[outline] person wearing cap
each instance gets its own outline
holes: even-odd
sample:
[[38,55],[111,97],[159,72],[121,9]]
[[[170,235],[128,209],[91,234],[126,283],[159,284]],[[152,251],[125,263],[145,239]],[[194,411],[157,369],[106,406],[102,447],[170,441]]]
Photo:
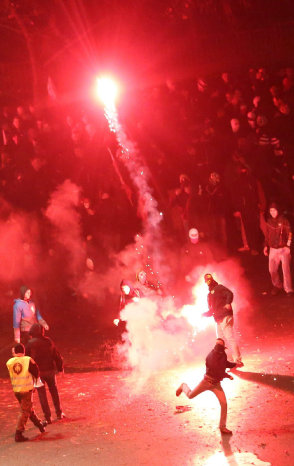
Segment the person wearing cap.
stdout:
[[43,318],[40,313],[36,308],[35,303],[31,300],[32,294],[31,289],[24,285],[20,287],[20,298],[14,300],[13,309],[13,318],[14,338],[15,342],[19,343],[20,341],[25,344],[26,344],[29,339],[29,331],[34,323],[40,323],[45,330],[49,330],[49,326]]
[[23,434],[27,422],[29,418],[33,423],[39,429],[41,433],[45,432],[45,428],[43,424],[36,414],[33,408],[33,397],[34,383],[39,376],[39,368],[35,361],[30,357],[25,355],[25,349],[22,343],[17,343],[12,349],[12,357],[7,361],[6,365],[8,369],[14,393],[20,405],[20,412],[16,428],[15,437],[15,442],[23,442],[29,440]]
[[233,312],[232,308],[233,294],[231,290],[215,281],[213,277],[209,272],[204,277],[205,281],[209,288],[208,298],[207,296],[209,310],[202,315],[208,317],[214,316],[217,326],[217,336],[223,338],[228,342],[236,367],[243,367],[243,364],[239,347],[235,339],[233,326],[234,324]]
[[222,434],[232,434],[232,431],[226,427],[227,415],[227,403],[226,396],[221,385],[221,381],[225,378],[233,379],[233,377],[226,373],[226,368],[232,369],[236,367],[236,363],[230,362],[227,359],[225,343],[223,339],[217,338],[216,343],[212,351],[206,356],[206,373],[202,381],[192,390],[189,387],[186,383],[182,383],[176,391],[176,396],[180,396],[182,392],[190,399],[194,398],[201,393],[208,390],[212,391],[217,397],[221,407],[221,412],[220,417],[219,428]]
[[44,335],[45,330],[40,324],[36,323],[32,325],[29,334],[30,338],[26,346],[26,354],[34,359],[39,368],[42,385],[36,388],[37,390],[40,402],[44,415],[46,423],[50,424],[52,423],[50,406],[49,408],[45,384],[47,386],[51,395],[58,421],[66,417],[62,411],[56,380],[56,372],[63,372],[63,360],[53,341]]
[[[269,271],[273,287],[270,294],[275,295],[284,290],[289,297],[294,295],[292,284],[290,267],[291,255],[290,249],[292,238],[292,233],[289,221],[284,216],[280,214],[276,203],[271,203],[269,207],[269,217],[265,223],[264,228],[265,239],[264,254],[269,257]],[[279,273],[279,268],[280,264],[282,265],[283,279],[283,284],[281,281]]]

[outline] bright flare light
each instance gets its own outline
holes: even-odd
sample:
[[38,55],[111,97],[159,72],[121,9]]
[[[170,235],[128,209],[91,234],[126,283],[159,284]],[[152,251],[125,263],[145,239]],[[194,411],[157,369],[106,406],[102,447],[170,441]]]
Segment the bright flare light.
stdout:
[[185,317],[189,323],[195,330],[197,333],[206,329],[210,327],[214,327],[214,323],[212,319],[202,316],[202,314],[208,310],[207,298],[208,290],[207,285],[202,281],[204,280],[199,280],[194,286],[192,290],[193,295],[195,301],[193,305],[184,305],[181,311],[181,315]]
[[118,87],[114,80],[111,78],[104,76],[105,77],[101,77],[97,78],[96,85],[96,92],[97,96],[106,108],[114,108],[116,99],[118,94]]

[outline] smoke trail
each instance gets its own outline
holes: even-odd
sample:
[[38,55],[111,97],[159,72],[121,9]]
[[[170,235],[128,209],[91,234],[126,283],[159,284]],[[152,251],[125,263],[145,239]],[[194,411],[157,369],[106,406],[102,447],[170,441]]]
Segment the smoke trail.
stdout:
[[149,183],[150,179],[149,169],[144,164],[134,142],[129,140],[122,126],[119,121],[117,111],[114,106],[109,107],[105,107],[105,115],[108,121],[110,130],[114,132],[121,152],[121,157],[138,192],[138,203],[139,207],[138,212],[143,222],[143,234],[145,245],[148,255],[152,258],[154,269],[159,272],[162,277],[167,268],[166,264],[163,263],[163,259],[161,253],[161,232],[159,226],[162,219],[162,213],[158,211],[158,204],[154,197]]
[[65,180],[51,195],[45,215],[50,221],[54,227],[55,231],[55,239],[67,252],[67,271],[71,279],[74,285],[82,270],[86,260],[86,255],[85,246],[82,238],[82,234],[80,222],[80,216],[78,210],[81,189],[69,180]]

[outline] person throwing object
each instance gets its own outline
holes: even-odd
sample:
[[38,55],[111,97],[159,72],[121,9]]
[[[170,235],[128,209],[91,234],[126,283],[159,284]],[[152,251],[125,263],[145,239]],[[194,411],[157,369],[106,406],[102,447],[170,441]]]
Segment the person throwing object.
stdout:
[[192,390],[189,387],[186,383],[182,383],[176,391],[176,396],[180,396],[183,391],[190,400],[205,391],[210,390],[215,394],[220,404],[221,408],[219,428],[222,434],[227,434],[231,435],[233,432],[226,427],[227,413],[227,402],[225,394],[220,383],[225,377],[232,379],[234,378],[226,372],[226,368],[232,368],[236,367],[236,363],[228,362],[225,350],[225,344],[223,339],[218,338],[213,349],[206,358],[206,373],[202,381]]

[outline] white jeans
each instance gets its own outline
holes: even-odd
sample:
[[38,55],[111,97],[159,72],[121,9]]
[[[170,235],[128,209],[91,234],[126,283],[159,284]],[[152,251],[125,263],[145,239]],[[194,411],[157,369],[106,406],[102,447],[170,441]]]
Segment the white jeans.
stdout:
[[217,323],[217,337],[225,340],[229,346],[229,348],[231,351],[234,362],[238,363],[242,362],[242,360],[240,350],[238,345],[236,342],[234,335],[234,331],[233,327],[234,321],[233,316],[226,316],[222,321]]
[[[291,256],[290,252],[290,248],[286,247],[278,248],[279,249],[270,248],[269,257],[269,270],[273,286],[277,288],[284,288],[285,292],[288,293],[293,291],[292,284],[290,266]],[[280,262],[282,266],[283,278],[283,286],[279,274],[279,268]]]

